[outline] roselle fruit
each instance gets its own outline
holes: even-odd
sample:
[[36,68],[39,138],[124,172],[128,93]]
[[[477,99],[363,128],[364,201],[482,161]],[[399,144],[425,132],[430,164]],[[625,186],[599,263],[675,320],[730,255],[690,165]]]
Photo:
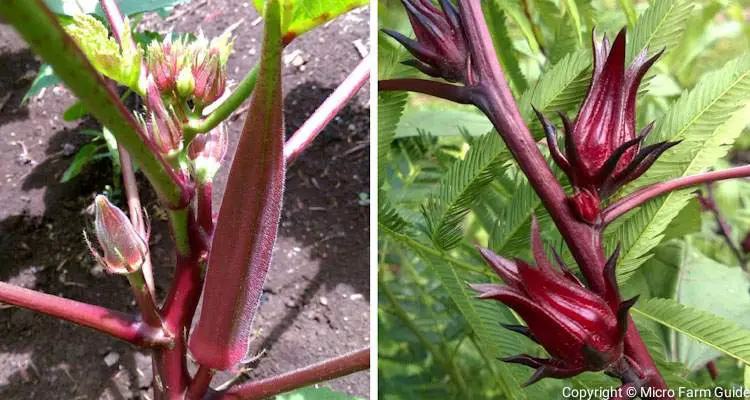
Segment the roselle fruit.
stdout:
[[646,48],[635,58],[629,67],[625,69],[626,35],[624,28],[618,34],[611,46],[606,36],[600,43],[593,39],[594,70],[588,93],[575,120],[571,122],[564,114],[560,114],[563,122],[565,142],[565,152],[560,149],[557,142],[557,129],[543,114],[535,110],[545,130],[548,144],[553,159],[566,174],[574,187],[575,193],[570,203],[578,217],[589,223],[596,223],[599,215],[591,210],[599,210],[601,201],[629,182],[641,176],[657,159],[662,153],[679,142],[662,142],[646,146],[641,145],[653,126],[653,122],[636,133],[636,121],[635,110],[638,88],[643,77],[660,56],[661,52],[648,59]]
[[468,55],[465,37],[458,12],[449,0],[440,0],[440,8],[436,7],[431,0],[402,0],[417,40],[410,39],[398,32],[386,29],[382,31],[392,37],[403,45],[416,59],[405,61],[404,64],[411,66],[430,76],[444,79],[450,81],[464,81],[467,68]]
[[84,234],[85,239],[93,256],[110,272],[118,274],[128,274],[138,271],[145,261],[148,250],[147,239],[139,235],[124,212],[115,206],[103,195],[97,195],[94,202],[95,218],[95,235],[103,253],[99,254],[94,248]]
[[527,386],[545,377],[558,378],[568,378],[586,371],[604,371],[623,356],[623,339],[627,328],[629,308],[635,303],[636,298],[622,302],[616,284],[614,271],[619,248],[609,260],[604,269],[606,292],[604,296],[600,296],[583,286],[576,276],[557,258],[559,269],[553,267],[546,257],[536,220],[532,224],[532,245],[536,266],[532,266],[521,260],[508,260],[487,249],[481,248],[480,252],[485,260],[503,280],[505,284],[474,284],[470,286],[479,293],[479,298],[500,301],[518,313],[528,326],[510,325],[506,328],[525,335],[542,346],[550,355],[551,359],[544,359],[524,354],[505,358],[503,361],[525,365],[537,369],[523,385]]
[[189,340],[189,348],[196,361],[204,366],[219,370],[228,369],[241,361],[248,351],[252,323],[257,309],[270,262],[280,216],[285,173],[283,116],[281,84],[281,53],[282,49],[279,4],[278,0],[266,2],[265,24],[266,30],[258,82],[253,93],[246,122],[231,165],[227,183],[211,243],[199,320]]

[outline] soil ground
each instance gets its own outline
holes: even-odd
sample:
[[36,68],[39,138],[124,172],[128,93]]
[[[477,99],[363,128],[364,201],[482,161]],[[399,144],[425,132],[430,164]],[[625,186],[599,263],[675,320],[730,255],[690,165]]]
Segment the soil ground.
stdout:
[[[265,350],[248,373],[250,378],[266,377],[369,345],[369,205],[362,199],[369,191],[369,93],[366,87],[289,169],[281,227],[260,311],[255,322],[254,352]],[[0,24],[0,240],[0,280],[62,296],[122,310],[136,309],[125,279],[105,274],[92,260],[82,240],[82,230],[91,228],[92,216],[86,211],[94,196],[112,182],[112,170],[106,158],[86,168],[80,176],[65,184],[58,183],[61,175],[72,160],[71,154],[88,141],[80,130],[97,126],[92,122],[65,123],[61,114],[75,99],[62,87],[52,89],[22,105],[21,101],[40,64],[8,24]],[[149,356],[131,346],[77,326],[0,303],[0,399],[150,399],[152,381]],[[287,133],[291,134],[363,57],[357,47],[368,46],[368,11],[361,8],[296,40],[288,49],[284,76]],[[229,68],[230,79],[239,80],[258,58],[262,30],[253,7],[248,3],[219,0],[204,1],[179,6],[168,20],[149,15],[143,26],[159,31],[196,31],[199,26],[210,38],[241,19],[245,20],[236,31],[237,40]],[[151,242],[160,295],[167,291],[173,260],[171,240],[153,193],[140,175],[142,197],[153,223]],[[325,384],[334,389],[365,397],[369,391],[369,373],[360,373]],[[236,118],[228,124],[233,147],[241,130],[244,118]],[[226,178],[226,167],[219,176],[214,201],[218,200]]]

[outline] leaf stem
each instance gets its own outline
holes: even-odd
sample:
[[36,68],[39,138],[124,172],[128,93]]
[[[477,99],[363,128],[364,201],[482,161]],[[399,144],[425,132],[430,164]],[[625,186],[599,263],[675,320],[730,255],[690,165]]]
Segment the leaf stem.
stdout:
[[287,164],[291,162],[310,145],[315,138],[345,106],[361,88],[369,78],[370,74],[370,65],[373,57],[370,55],[363,59],[351,73],[304,123],[286,142],[284,148],[284,154]]
[[370,365],[370,347],[359,350],[290,372],[273,377],[254,381],[234,386],[223,392],[215,392],[208,398],[213,399],[228,399],[258,400],[267,398],[275,395],[320,382],[330,380],[368,369]]
[[0,301],[9,304],[24,308],[87,327],[91,328],[119,339],[143,347],[170,347],[174,340],[161,329],[155,329],[139,320],[133,315],[101,307],[36,291],[15,286],[4,282],[0,282]]
[[603,212],[603,222],[605,226],[621,216],[641,205],[655,198],[676,190],[711,182],[735,178],[739,178],[750,177],[750,165],[736,167],[718,171],[714,171],[685,177],[677,178],[672,180],[651,185],[641,189],[623,198],[606,208]]

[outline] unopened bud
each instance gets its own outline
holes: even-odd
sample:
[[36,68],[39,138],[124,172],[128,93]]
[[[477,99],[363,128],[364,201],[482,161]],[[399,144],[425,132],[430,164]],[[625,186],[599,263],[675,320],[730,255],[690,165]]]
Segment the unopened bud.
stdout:
[[147,107],[150,112],[149,120],[146,126],[151,138],[158,149],[163,154],[171,154],[182,149],[182,125],[180,119],[172,106],[166,106],[160,95],[158,88],[153,79],[153,77],[149,77],[147,88],[147,94],[146,103]]
[[177,91],[180,97],[184,98],[188,98],[192,96],[195,86],[195,80],[193,76],[190,68],[183,68],[179,73],[177,78],[176,85]]
[[570,206],[577,217],[581,220],[589,224],[593,225],[598,222],[600,215],[600,204],[601,202],[599,198],[595,193],[584,189],[569,198]]
[[206,134],[197,135],[190,144],[188,150],[188,156],[192,161],[191,167],[193,176],[201,183],[207,183],[212,181],[218,170],[226,153],[228,145],[228,135],[224,124],[219,124],[218,126]]
[[95,200],[95,235],[104,254],[100,255],[93,247],[84,234],[88,246],[95,258],[112,273],[126,274],[138,271],[144,262],[148,250],[145,239],[139,235],[124,212],[109,202],[106,196],[98,195]]
[[221,97],[225,89],[226,83],[226,66],[222,66],[219,53],[209,50],[207,53],[196,56],[196,61],[193,67],[192,74],[195,80],[195,85],[193,93],[195,100],[203,106],[209,105]]

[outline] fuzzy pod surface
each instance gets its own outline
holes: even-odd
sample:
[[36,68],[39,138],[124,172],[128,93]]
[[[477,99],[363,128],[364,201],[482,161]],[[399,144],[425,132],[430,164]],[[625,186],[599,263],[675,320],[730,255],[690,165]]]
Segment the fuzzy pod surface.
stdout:
[[247,119],[231,165],[226,189],[221,205],[209,256],[200,319],[189,340],[189,349],[199,364],[218,370],[229,369],[240,361],[247,353],[252,324],[269,267],[280,215],[285,174],[283,117],[281,83],[281,55],[280,10],[278,0],[268,1],[265,12],[265,35],[258,83],[252,97]]

